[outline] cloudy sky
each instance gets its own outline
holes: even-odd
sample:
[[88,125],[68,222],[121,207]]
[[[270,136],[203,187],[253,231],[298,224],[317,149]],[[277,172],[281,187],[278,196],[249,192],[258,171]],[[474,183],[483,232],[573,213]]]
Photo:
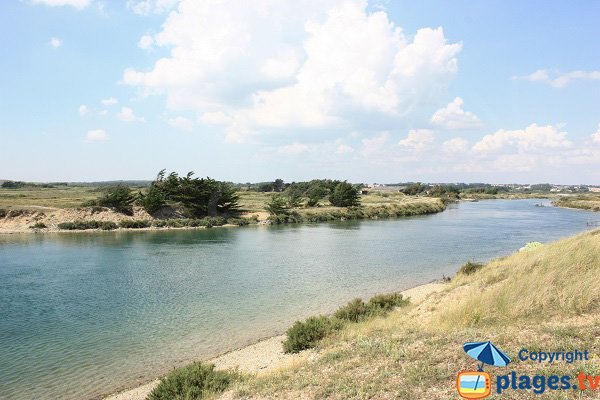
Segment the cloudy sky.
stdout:
[[279,176],[287,181],[324,177],[366,182],[428,181],[433,182],[543,182],[600,184],[600,40],[600,1],[467,1],[255,0],[251,1],[225,0],[14,0],[0,3],[0,178],[34,181],[150,179],[162,168],[239,182],[271,180]]

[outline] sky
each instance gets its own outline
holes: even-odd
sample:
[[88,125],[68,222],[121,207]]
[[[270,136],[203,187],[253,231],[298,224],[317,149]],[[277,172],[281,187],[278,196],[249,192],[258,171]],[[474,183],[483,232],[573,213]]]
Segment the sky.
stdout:
[[353,182],[386,183],[412,181],[451,182],[600,184],[600,40],[600,1],[524,1],[338,0],[123,0],[14,0],[0,2],[0,178],[40,182],[151,179],[162,169],[237,182],[259,182],[281,178],[288,182],[318,178],[346,179]]

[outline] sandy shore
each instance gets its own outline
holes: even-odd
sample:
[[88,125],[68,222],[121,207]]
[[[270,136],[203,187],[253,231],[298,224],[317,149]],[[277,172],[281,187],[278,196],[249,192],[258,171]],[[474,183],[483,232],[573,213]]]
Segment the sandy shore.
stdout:
[[[284,354],[282,345],[285,335],[274,336],[243,348],[231,351],[215,358],[205,361],[215,364],[216,368],[221,369],[237,368],[243,372],[256,373],[261,374],[290,366],[296,363],[316,357],[316,352],[312,350],[307,350],[297,354]],[[105,400],[144,400],[149,393],[157,386],[160,380],[156,380],[126,391],[106,397]],[[433,282],[402,291],[403,296],[410,297],[413,304],[419,303],[430,294],[442,290],[447,285],[439,282]]]

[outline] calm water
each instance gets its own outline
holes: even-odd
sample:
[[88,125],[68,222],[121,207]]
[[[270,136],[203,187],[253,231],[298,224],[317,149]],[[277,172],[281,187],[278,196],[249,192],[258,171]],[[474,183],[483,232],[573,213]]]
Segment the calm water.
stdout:
[[598,220],[598,214],[550,207],[534,207],[541,200],[493,201],[462,203],[436,215],[396,220],[276,227],[157,232],[129,232],[0,236],[0,399],[70,399],[91,398],[156,375],[192,359],[208,357],[283,331],[294,320],[318,313],[329,312],[353,297],[403,289],[454,273],[461,264],[470,259],[484,261],[516,250],[529,241],[550,241],[585,230],[587,220]]

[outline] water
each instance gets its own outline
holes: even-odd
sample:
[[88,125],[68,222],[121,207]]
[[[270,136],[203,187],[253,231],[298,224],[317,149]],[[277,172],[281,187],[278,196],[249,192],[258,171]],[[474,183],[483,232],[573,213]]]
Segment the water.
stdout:
[[191,360],[209,357],[283,331],[295,320],[319,313],[330,312],[343,303],[357,296],[366,297],[379,292],[400,290],[454,273],[461,264],[470,259],[483,261],[515,251],[529,241],[550,241],[585,230],[587,220],[599,219],[589,212],[548,207],[534,207],[540,200],[492,200],[454,205],[441,214],[396,220],[274,227],[225,228],[193,231],[76,233],[0,236],[0,399],[71,399],[92,398],[158,375]]

